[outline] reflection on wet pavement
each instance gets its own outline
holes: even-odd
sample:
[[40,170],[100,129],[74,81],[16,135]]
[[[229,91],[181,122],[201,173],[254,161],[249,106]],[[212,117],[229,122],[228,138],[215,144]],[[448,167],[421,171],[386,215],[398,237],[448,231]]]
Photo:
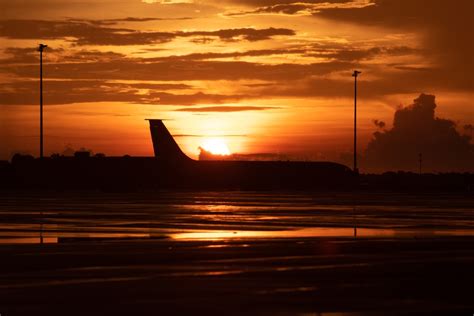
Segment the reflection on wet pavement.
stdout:
[[96,195],[91,194],[86,197],[73,195],[62,198],[11,196],[0,197],[0,244],[23,243],[52,243],[91,239],[146,239],[169,238],[182,241],[191,240],[262,239],[273,238],[308,238],[327,237],[388,238],[450,236],[472,236],[474,224],[472,199],[451,199],[441,196],[431,196],[423,200],[418,198],[403,204],[398,203],[397,195],[379,194],[364,199],[338,194],[281,193],[223,192],[200,192],[196,193],[158,193],[144,196]]

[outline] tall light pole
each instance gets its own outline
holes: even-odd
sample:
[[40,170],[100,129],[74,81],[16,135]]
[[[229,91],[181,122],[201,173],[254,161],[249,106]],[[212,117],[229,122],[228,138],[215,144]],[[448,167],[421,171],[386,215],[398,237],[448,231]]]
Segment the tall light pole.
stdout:
[[40,53],[40,157],[42,160],[43,156],[43,50],[48,46],[43,44],[39,44],[38,50]]
[[354,78],[354,152],[353,171],[358,174],[357,161],[357,78],[360,73],[361,75],[361,72],[356,70],[355,69],[352,75]]

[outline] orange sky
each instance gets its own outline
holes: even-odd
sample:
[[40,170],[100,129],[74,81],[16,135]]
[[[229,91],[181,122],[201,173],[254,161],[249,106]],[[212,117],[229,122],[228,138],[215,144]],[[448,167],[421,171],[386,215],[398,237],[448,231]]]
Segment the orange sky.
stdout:
[[360,149],[361,153],[376,130],[373,119],[383,120],[390,129],[396,107],[409,104],[422,92],[436,95],[437,115],[457,122],[459,127],[474,123],[472,25],[473,2],[465,0],[447,2],[414,0],[382,1],[333,0],[300,2],[285,0],[203,1],[181,0],[25,0],[21,1],[3,1],[0,5],[0,159],[9,159],[15,151],[38,155],[38,53],[34,50],[39,42],[49,45],[45,53],[45,153],[63,152],[66,147],[86,148],[109,155],[153,155],[145,118],[163,118],[185,152],[194,158],[199,154],[198,147],[211,137],[221,137],[233,153],[271,153],[288,155],[294,159],[327,160],[341,161],[341,154],[352,152],[353,79],[350,73],[355,69],[361,70],[359,90],[359,121]]

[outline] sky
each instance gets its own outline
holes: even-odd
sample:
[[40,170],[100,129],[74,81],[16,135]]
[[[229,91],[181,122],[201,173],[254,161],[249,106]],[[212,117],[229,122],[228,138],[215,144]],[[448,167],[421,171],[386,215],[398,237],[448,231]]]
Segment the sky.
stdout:
[[[39,149],[39,53],[35,50],[40,42],[49,45],[44,54],[44,103],[45,151],[47,155],[83,148],[108,155],[152,156],[153,151],[146,118],[162,118],[186,154],[193,158],[199,157],[199,148],[208,143],[224,143],[232,154],[283,157],[293,160],[331,160],[351,165],[353,134],[353,69],[362,71],[358,83],[358,150],[363,171],[381,171],[395,168],[410,170],[418,169],[418,152],[426,152],[425,159],[429,171],[468,170],[474,171],[472,141],[474,118],[473,92],[474,52],[472,39],[474,2],[467,0],[311,0],[304,1],[278,0],[21,0],[0,0],[0,159],[10,159],[14,153],[27,153],[37,156]],[[412,143],[419,126],[427,126],[422,143],[431,142],[433,149]],[[460,166],[453,157],[442,159],[433,152],[434,148],[449,151],[467,161]],[[415,124],[394,124],[407,110],[416,120]],[[402,164],[396,153],[405,150]],[[453,137],[444,140],[444,131]],[[418,116],[418,108],[427,110]]]

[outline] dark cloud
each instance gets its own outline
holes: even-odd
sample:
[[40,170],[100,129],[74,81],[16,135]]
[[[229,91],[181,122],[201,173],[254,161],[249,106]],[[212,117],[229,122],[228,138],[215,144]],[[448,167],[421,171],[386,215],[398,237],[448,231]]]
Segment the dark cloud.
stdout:
[[[126,88],[122,85],[116,84],[108,85],[105,81],[97,80],[78,80],[76,81],[48,81],[44,83],[44,99],[46,104],[50,105],[89,102],[115,101],[130,102],[137,101],[142,97],[138,95],[138,89]],[[39,94],[38,83],[34,81],[26,81],[4,84],[0,89],[0,104],[7,105],[27,105],[38,104]]]
[[[469,0],[457,0],[450,5],[445,1],[413,0],[373,0],[375,5],[360,7],[344,10],[339,10],[336,8],[330,8],[321,11],[316,14],[317,16],[346,21],[360,24],[407,29],[411,29],[414,26],[432,26],[437,19],[440,27],[450,27],[440,23],[443,22],[460,23],[455,21],[454,17],[463,17],[471,14],[468,12],[463,12],[460,10],[468,10],[472,9],[473,3]],[[466,26],[469,21],[463,21]]]
[[345,46],[320,47],[316,46],[313,51],[308,51],[307,56],[317,57],[332,58],[341,61],[356,61],[369,60],[381,56],[401,56],[413,54],[419,54],[421,51],[418,49],[406,46],[397,46],[389,47],[377,46],[366,49],[359,49],[344,45]]
[[[123,59],[126,57],[122,54],[118,53],[109,51],[110,52],[104,52],[93,50],[90,51],[86,50],[81,50],[70,53],[66,51],[62,51],[60,55],[56,55],[56,61],[61,62],[89,62],[87,63],[96,62],[110,62],[110,61]],[[46,53],[48,55],[52,52],[48,49]]]
[[[60,104],[75,102],[86,102],[95,100],[175,104],[197,104],[207,102],[223,103],[243,99],[276,96],[289,97],[352,97],[352,83],[350,74],[356,65],[354,61],[332,61],[309,64],[262,64],[255,62],[214,60],[219,58],[297,54],[305,54],[312,49],[293,48],[291,49],[257,50],[223,53],[206,53],[150,58],[127,57],[119,53],[78,50],[68,51],[60,49],[49,51],[45,55],[44,73],[47,78],[59,80],[54,83],[46,83],[45,92],[51,94],[48,99]],[[399,71],[395,65],[390,73],[390,65],[372,65],[366,62],[363,75],[360,80],[360,98],[378,98],[382,95],[405,93],[415,93],[421,89],[470,89],[466,81],[459,82],[450,78],[438,75],[438,69],[410,70]],[[24,49],[12,49],[8,50],[13,57],[0,61],[0,72],[26,79],[22,84],[6,85],[0,90],[3,94],[2,103],[31,104],[36,101],[37,87],[27,80],[37,80],[37,53],[34,48]],[[199,93],[199,89],[185,84],[178,86],[174,84],[168,86],[145,83],[158,80],[163,81],[213,80],[257,80],[264,81],[256,84],[243,84],[244,95],[202,97]],[[378,47],[369,52],[365,49],[357,58],[367,58],[377,53],[383,54],[411,52],[409,47]],[[196,93],[187,95],[168,94],[163,91],[172,89],[192,89]],[[335,55],[348,55],[344,47],[325,48]],[[135,85],[111,84],[111,81],[136,80]],[[138,89],[151,89],[147,96],[139,93]],[[61,87],[59,81],[64,85],[78,85],[78,87]],[[356,58],[353,54],[349,57],[343,57],[347,59]],[[329,77],[336,73],[337,77]]]
[[214,31],[205,31],[183,32],[177,32],[173,33],[177,36],[188,37],[198,36],[211,37],[218,37],[223,40],[234,40],[242,38],[248,41],[256,41],[269,39],[274,36],[291,36],[296,34],[293,30],[284,28],[275,28],[271,27],[265,29],[243,28],[229,29],[225,29]]
[[[450,91],[457,92],[472,91],[469,82],[460,78],[451,78],[448,76],[440,76],[441,68],[428,68],[424,71],[414,70],[408,70],[400,71],[395,69],[391,70],[383,65],[372,65],[366,64],[362,75],[360,76],[358,88],[360,100],[371,99],[379,99],[384,96],[398,94],[408,94],[417,93],[421,90],[425,90],[436,89],[442,91]],[[281,80],[270,86],[262,86],[258,91],[262,95],[304,97],[338,97],[352,98],[353,90],[353,82],[351,74],[355,64],[351,63],[346,63],[344,69],[336,69],[332,72],[342,75],[338,78],[331,78],[324,74],[315,74],[312,76],[302,76],[299,78],[294,78],[291,85],[286,84]]]
[[153,17],[124,17],[126,18],[105,19],[101,20],[81,19],[68,19],[68,21],[79,22],[86,22],[91,24],[100,25],[114,25],[123,22],[149,22],[158,21],[189,20],[194,19],[190,17],[165,18]]
[[301,2],[302,3],[312,4],[331,3],[346,3],[353,2],[353,0],[307,0],[303,1],[287,0],[227,0],[227,2],[231,2],[252,7],[258,7],[275,5],[280,4],[289,4]]
[[[48,47],[45,51],[44,60],[46,63],[51,62],[59,62],[63,63],[72,62],[105,62],[122,59],[122,60],[126,59],[125,55],[119,53],[108,51],[110,52],[105,52],[94,50],[68,50],[61,48]],[[4,49],[4,53],[8,55],[8,57],[0,60],[0,64],[8,65],[17,64],[39,64],[39,56],[37,47],[20,48],[16,47],[9,47]]]
[[218,38],[226,41],[244,39],[242,40],[253,41],[265,40],[275,36],[290,36],[296,34],[293,30],[282,28],[273,28],[261,29],[247,28],[225,29],[213,31],[197,31],[185,32],[181,31],[171,32],[144,32],[126,28],[106,27],[81,20],[79,21],[52,21],[30,20],[0,20],[0,37],[4,37],[12,39],[36,39],[40,40],[57,39],[66,39],[73,38],[72,42],[78,45],[144,45],[168,42],[178,37],[203,37]]
[[455,122],[447,119],[443,119],[435,117],[435,96],[422,94],[411,105],[396,111],[392,129],[386,131],[374,133],[374,138],[369,142],[364,159],[367,168],[374,170],[417,170],[419,155],[422,153],[424,170],[429,171],[474,171],[474,146],[470,144],[470,137],[458,133]]
[[[194,93],[190,94],[174,94],[163,92],[151,92],[144,98],[142,98],[142,103],[162,104],[171,105],[182,105],[209,104],[220,104],[228,102],[233,102],[248,98],[251,96],[241,95],[208,94],[201,92]],[[187,111],[193,111],[191,108]],[[184,111],[184,109],[180,109],[178,110]],[[203,110],[200,112],[204,112],[204,108]],[[197,110],[193,112],[198,112]]]
[[171,41],[177,37],[173,33],[165,32],[154,32],[124,31],[110,31],[105,28],[101,28],[101,30],[94,33],[83,34],[74,41],[76,45],[100,45],[104,46],[113,45],[117,46],[136,45],[141,45],[165,43]]
[[37,48],[24,48],[8,47],[3,50],[5,54],[10,56],[7,58],[0,59],[0,64],[12,64],[16,63],[20,64],[24,63],[26,64],[39,63],[39,57],[37,52]]
[[472,90],[474,83],[472,76],[465,75],[474,71],[474,41],[471,40],[473,27],[472,16],[474,9],[474,2],[470,0],[459,0],[451,2],[441,1],[411,0],[376,0],[376,5],[358,9],[342,10],[331,9],[322,11],[315,16],[365,25],[377,26],[396,29],[406,32],[415,32],[423,35],[423,45],[428,57],[436,60],[447,76],[460,81],[468,82]]
[[88,23],[83,21],[53,21],[31,20],[0,20],[0,36],[12,39],[63,39],[66,37],[73,37],[77,39],[77,41],[86,41],[89,37],[93,38],[102,37],[107,41],[111,40],[108,38],[114,38],[114,35],[129,35],[135,31],[123,28],[106,28]]
[[395,69],[399,70],[416,71],[429,71],[433,69],[426,67],[424,67],[408,66],[397,64],[388,64],[389,67],[393,67]]
[[307,52],[307,49],[263,49],[261,50],[252,50],[239,52],[217,53],[213,52],[199,53],[195,53],[183,55],[173,55],[165,57],[152,58],[148,58],[147,61],[173,61],[180,60],[184,61],[189,60],[203,60],[216,59],[229,58],[252,57],[261,56],[282,55],[299,54],[303,54]]
[[[164,90],[173,90],[188,89],[189,85],[179,84],[124,83],[110,82],[103,80],[60,80],[54,81],[48,80],[44,82],[44,100],[47,105],[54,105],[89,102],[103,102],[107,101],[112,102],[147,103],[157,104],[165,102],[176,102],[181,105],[199,103],[199,100],[204,100],[206,95],[175,95],[170,93],[162,92]],[[38,104],[39,94],[37,81],[29,80],[2,84],[0,88],[0,105],[29,105]],[[152,92],[146,93],[140,92],[140,89],[147,89]]]
[[127,84],[128,87],[136,89],[140,89],[161,90],[171,90],[191,89],[195,88],[191,85],[179,83],[164,83],[160,84],[143,82],[136,82],[132,84]]
[[[443,1],[413,0],[373,0],[369,2],[341,1],[273,1],[269,0],[249,1],[243,2],[253,9],[230,13],[235,15],[246,14],[257,14],[274,13],[291,15],[292,14],[312,14],[317,18],[323,18],[350,23],[391,29],[400,34],[415,34],[421,38],[420,46],[424,50],[417,52],[428,61],[436,63],[439,69],[447,79],[451,86],[457,85],[456,88],[471,91],[474,86],[474,79],[465,73],[474,73],[474,43],[471,39],[473,26],[472,19],[472,12],[474,12],[474,2],[470,0],[460,0],[450,3]],[[370,48],[366,51],[357,49],[334,53],[334,58],[343,61],[354,61],[369,58],[371,54],[379,54],[376,48]],[[425,67],[409,65],[397,65],[398,70],[418,70],[423,71]],[[396,52],[392,51],[391,56]]]
[[252,111],[258,111],[272,109],[278,109],[278,107],[258,106],[207,106],[205,107],[201,107],[183,108],[177,109],[177,111],[192,112],[231,112]]
[[334,9],[340,10],[345,9],[359,8],[373,5],[372,1],[306,1],[302,2],[294,1],[257,1],[250,3],[254,5],[261,4],[257,8],[226,13],[229,16],[254,15],[265,14],[301,15],[302,14],[306,15],[319,13],[321,10]]
[[231,12],[226,15],[231,16],[251,15],[256,14],[271,14],[269,13],[277,14],[275,13],[291,15],[302,13],[308,13],[313,11],[314,5],[309,4],[305,3],[290,3],[288,4],[277,4],[269,6],[261,7],[253,10],[245,11]]
[[[106,61],[102,62],[46,63],[44,67],[45,75],[52,79],[93,79],[116,80],[223,80],[257,79],[276,81],[284,80],[285,81],[299,79],[312,76],[329,74],[336,71],[350,70],[353,64],[335,61],[307,64],[263,64],[239,61],[198,61],[181,59],[152,62],[145,59],[124,58],[124,59]],[[22,77],[37,78],[37,65],[0,65],[0,71]]]
[[[267,49],[218,53],[212,52],[150,58],[128,57],[120,53],[71,49],[71,50],[49,48],[45,55],[44,73],[47,79],[57,79],[55,83],[47,83],[44,93],[49,93],[48,99],[55,104],[96,101],[116,101],[186,105],[210,102],[223,103],[245,99],[278,96],[285,97],[352,97],[352,83],[350,74],[360,59],[366,61],[381,55],[401,55],[415,53],[417,49],[404,46],[380,47],[356,50],[345,45],[329,44],[319,44],[314,46],[295,47],[284,49]],[[456,89],[460,87],[469,88],[466,82],[459,82],[443,76],[439,76],[436,68],[422,70],[407,68],[402,71],[398,69],[399,65],[388,65],[371,64],[366,62],[363,75],[360,79],[360,98],[378,98],[382,95],[405,93],[415,93],[421,89]],[[0,71],[8,75],[26,79],[23,84],[7,85],[0,90],[3,94],[3,104],[35,104],[37,99],[37,87],[30,80],[36,80],[38,73],[38,52],[33,48],[10,48],[5,51],[11,56],[0,61]],[[241,83],[242,90],[239,94],[223,95],[201,95],[198,87],[182,84],[156,85],[145,81],[189,81],[192,80],[259,80],[259,83]],[[328,61],[309,64],[263,64],[256,62],[241,61],[240,58],[260,56],[291,55],[325,57]],[[165,92],[174,89],[191,89],[185,94],[180,94]],[[133,85],[111,84],[111,81],[136,81]],[[147,95],[137,90],[146,89],[151,90]]]
[[[350,64],[334,62],[320,63],[306,65],[292,64],[280,64],[276,65],[234,61],[209,61],[205,59],[251,56],[260,56],[278,54],[296,53],[296,50],[258,50],[245,52],[192,54],[181,56],[174,56],[155,58],[134,58],[111,52],[76,50],[50,49],[45,55],[44,73],[47,80],[45,84],[45,100],[47,104],[64,104],[86,102],[115,101],[158,104],[185,105],[208,103],[217,104],[251,98],[257,98],[261,96],[260,90],[268,88],[268,85],[256,85],[247,88],[246,94],[216,95],[201,93],[198,88],[185,84],[155,84],[146,81],[225,80],[253,79],[273,82],[285,86],[288,80],[298,80],[349,68]],[[0,61],[0,71],[11,76],[16,76],[15,81],[0,86],[0,104],[36,104],[38,99],[37,77],[38,73],[38,54],[34,48],[11,48],[7,51],[12,57]],[[167,90],[188,89],[192,91],[185,94],[166,91]],[[135,81],[132,85],[117,81]]]

